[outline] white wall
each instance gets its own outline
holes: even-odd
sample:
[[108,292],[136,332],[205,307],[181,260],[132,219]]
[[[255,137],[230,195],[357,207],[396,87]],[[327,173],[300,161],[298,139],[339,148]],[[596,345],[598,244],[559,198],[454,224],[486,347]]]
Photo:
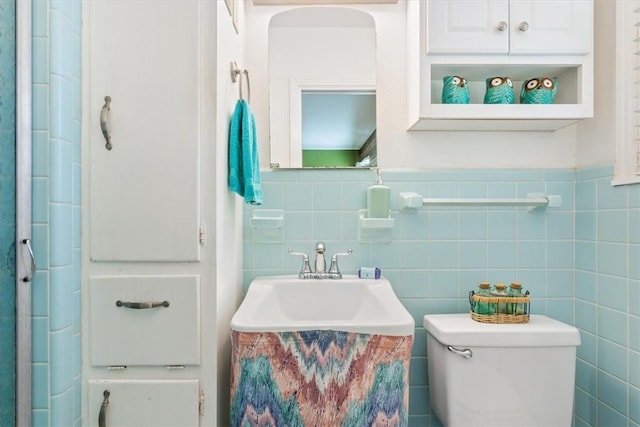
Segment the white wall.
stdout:
[[578,141],[576,167],[581,167],[602,164],[613,164],[615,160],[615,101],[616,41],[615,2],[608,0],[595,0],[595,13],[594,44],[595,48],[594,61],[594,118],[585,120],[579,124],[577,137]]
[[[406,76],[406,0],[399,0],[398,4],[344,6],[369,12],[376,21],[377,68],[376,73],[378,105],[378,160],[381,168],[557,168],[574,167],[576,162],[576,124],[555,132],[406,132],[407,87]],[[247,67],[252,71],[252,107],[256,115],[258,134],[260,140],[261,168],[269,168],[269,139],[268,58],[268,27],[270,18],[275,14],[290,8],[285,6],[255,6],[250,2],[246,2],[247,14],[246,18],[248,30],[246,42]]]
[[[216,1],[217,9],[217,52],[211,52],[211,56],[217,60],[217,78],[215,86],[204,95],[217,101],[215,121],[218,125],[215,140],[211,141],[210,148],[215,150],[215,164],[208,167],[214,175],[210,183],[211,191],[216,193],[216,230],[208,233],[210,241],[215,241],[216,249],[216,281],[206,285],[217,289],[215,308],[216,317],[215,330],[205,323],[202,327],[204,333],[216,334],[216,350],[205,354],[217,354],[217,397],[211,400],[211,407],[217,405],[216,426],[229,425],[230,364],[231,360],[230,321],[242,298],[242,199],[228,190],[228,137],[230,120],[239,95],[238,88],[239,82],[233,83],[230,74],[230,63],[235,60],[240,68],[247,68],[243,54],[243,7],[238,7],[238,22],[241,30],[238,35],[233,28],[231,19],[223,1]],[[253,70],[249,68],[251,79],[254,75]],[[243,93],[247,94],[245,85]]]

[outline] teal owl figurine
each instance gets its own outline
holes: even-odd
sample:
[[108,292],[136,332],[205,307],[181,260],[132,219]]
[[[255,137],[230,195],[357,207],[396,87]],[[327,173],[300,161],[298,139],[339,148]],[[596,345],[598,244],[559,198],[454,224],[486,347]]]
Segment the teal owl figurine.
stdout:
[[445,104],[468,104],[470,99],[468,86],[466,81],[463,77],[457,76],[447,76],[443,78],[442,103]]
[[486,90],[484,100],[484,104],[513,104],[515,101],[515,97],[513,89],[513,84],[510,78],[506,77],[493,77],[486,79]]
[[555,78],[541,77],[543,78],[534,78],[524,81],[520,94],[520,104],[553,104],[557,90],[557,79]]

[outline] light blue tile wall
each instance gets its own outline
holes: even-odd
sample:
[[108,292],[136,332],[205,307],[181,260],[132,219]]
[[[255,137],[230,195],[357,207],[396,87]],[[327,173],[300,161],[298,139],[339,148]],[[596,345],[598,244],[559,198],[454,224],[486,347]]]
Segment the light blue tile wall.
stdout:
[[[391,188],[391,208],[396,219],[392,242],[388,244],[366,244],[357,241],[357,210],[365,207],[366,188],[373,182],[374,174],[367,170],[284,170],[263,172],[264,206],[245,209],[244,250],[244,286],[256,275],[298,273],[300,260],[287,254],[287,248],[312,253],[317,240],[323,240],[329,253],[353,248],[354,254],[340,261],[341,271],[354,274],[360,266],[378,266],[391,281],[397,294],[416,321],[415,340],[410,375],[410,425],[438,425],[428,406],[429,389],[426,366],[426,334],[421,325],[424,313],[468,312],[468,292],[481,281],[502,282],[520,281],[533,294],[532,312],[544,314],[574,324],[575,227],[574,198],[575,174],[573,170],[501,170],[383,171],[384,182]],[[415,191],[426,197],[524,197],[531,192],[561,195],[563,203],[560,208],[528,212],[526,208],[503,207],[499,208],[424,208],[413,214],[397,212],[398,193]],[[248,222],[254,209],[285,209],[286,242],[280,244],[252,243]]]
[[[324,240],[329,252],[354,248],[354,255],[341,261],[342,271],[354,273],[360,265],[377,265],[390,278],[400,299],[413,315],[417,325],[411,366],[410,425],[439,425],[428,408],[428,387],[425,335],[420,323],[423,314],[467,310],[467,293],[479,281],[521,281],[533,294],[532,311],[549,315],[581,328],[582,345],[578,349],[575,406],[575,426],[640,426],[640,242],[640,186],[611,187],[612,166],[577,170],[528,171],[471,170],[425,171],[382,171],[386,182],[392,189],[392,208],[396,223],[391,244],[380,245],[362,244],[357,241],[356,226],[357,210],[365,207],[365,192],[374,175],[368,171],[276,171],[264,173],[265,206],[245,209],[244,273],[245,288],[256,275],[294,273],[299,267],[299,260],[287,256],[287,248],[312,253],[316,240]],[[424,208],[413,214],[397,213],[397,194],[402,191],[414,191],[429,197],[523,197],[528,191],[562,195],[562,208],[530,213],[520,208]],[[282,244],[251,243],[247,220],[255,209],[283,208],[286,213],[286,241]]]
[[15,292],[14,284],[16,280],[15,247],[16,222],[15,197],[16,182],[15,169],[16,150],[15,81],[16,51],[16,5],[14,0],[0,0],[0,285],[0,356],[0,396],[0,419],[10,425],[15,418]]
[[33,81],[33,207],[33,224],[32,228],[37,271],[33,284],[33,426],[64,426],[81,425],[80,298],[80,139],[81,117],[80,78],[81,2],[77,0],[34,0],[33,5],[32,31]]
[[613,167],[607,166],[588,168],[577,171],[576,190],[576,283],[575,290],[576,324],[581,330],[583,344],[578,350],[576,417],[576,425],[601,426],[640,426],[640,303],[640,185],[611,187]]

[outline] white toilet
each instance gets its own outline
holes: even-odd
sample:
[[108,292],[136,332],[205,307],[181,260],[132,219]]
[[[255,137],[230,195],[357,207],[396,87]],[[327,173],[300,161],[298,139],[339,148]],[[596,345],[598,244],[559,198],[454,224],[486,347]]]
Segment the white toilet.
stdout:
[[471,319],[469,314],[435,314],[424,316],[423,324],[427,332],[429,389],[431,407],[443,425],[447,427],[516,426],[559,427],[571,425],[573,409],[576,349],[580,342],[579,332],[576,328],[545,316],[531,314],[529,323],[517,324],[490,324],[477,322]]

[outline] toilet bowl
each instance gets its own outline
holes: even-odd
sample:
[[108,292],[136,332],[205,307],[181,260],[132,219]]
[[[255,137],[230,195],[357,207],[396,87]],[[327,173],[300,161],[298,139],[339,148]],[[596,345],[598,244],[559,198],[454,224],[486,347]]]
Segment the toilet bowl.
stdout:
[[467,314],[438,314],[424,316],[423,324],[427,332],[429,386],[430,405],[436,415],[445,427],[518,426],[547,426],[551,427],[570,426],[572,420],[574,392],[576,349],[580,342],[579,331],[574,327],[542,315],[531,315],[529,323],[517,324],[492,324],[476,322]]

